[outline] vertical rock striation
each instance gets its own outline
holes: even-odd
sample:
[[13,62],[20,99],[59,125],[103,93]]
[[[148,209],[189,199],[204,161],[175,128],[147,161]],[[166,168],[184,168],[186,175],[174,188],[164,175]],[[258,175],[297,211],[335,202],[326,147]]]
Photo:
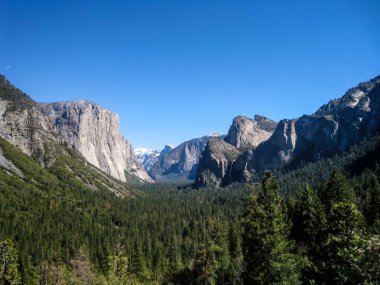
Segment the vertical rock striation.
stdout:
[[233,119],[233,123],[229,129],[227,137],[225,139],[226,142],[231,144],[238,148],[255,148],[262,142],[268,139],[272,134],[276,125],[276,123],[269,119],[259,115],[256,115],[254,120],[243,116],[238,116]]
[[250,180],[253,174],[250,162],[253,156],[253,151],[263,142],[267,140],[272,134],[276,127],[277,123],[263,116],[255,115],[254,120],[243,116],[235,117],[229,130],[228,134],[224,140],[210,140],[200,160],[196,178],[195,184],[199,186],[204,186],[210,184],[215,184],[219,186],[223,186],[236,181],[245,181]]
[[201,154],[205,148],[209,139],[224,137],[218,134],[213,134],[206,136],[190,140],[181,144],[168,152],[166,148],[161,153],[157,161],[149,171],[150,176],[157,181],[177,181],[194,180],[196,175],[199,161]]
[[272,135],[267,134],[274,125],[265,120],[261,116],[255,117],[256,121],[262,121],[267,129],[258,128],[259,123],[244,117],[235,118],[225,141],[241,150],[241,154],[231,164],[231,171],[223,172],[224,168],[215,162],[211,162],[212,152],[219,152],[213,148],[206,148],[201,160],[198,175],[196,182],[197,186],[203,186],[209,183],[219,184],[222,180],[224,185],[237,181],[243,182],[249,179],[254,172],[277,168],[292,164],[296,165],[302,161],[312,161],[331,156],[339,152],[347,150],[351,146],[360,142],[363,138],[372,136],[380,132],[380,76],[362,84],[348,90],[341,98],[332,100],[321,107],[313,114],[290,120],[285,119],[279,122]]
[[118,115],[89,101],[81,100],[82,101],[65,102],[61,102],[46,104],[40,104],[40,108],[53,124],[55,132],[67,142],[77,148],[88,161],[108,174],[122,181],[126,181],[129,176],[137,178],[146,181],[152,181],[136,158],[132,147],[126,139],[120,134]]

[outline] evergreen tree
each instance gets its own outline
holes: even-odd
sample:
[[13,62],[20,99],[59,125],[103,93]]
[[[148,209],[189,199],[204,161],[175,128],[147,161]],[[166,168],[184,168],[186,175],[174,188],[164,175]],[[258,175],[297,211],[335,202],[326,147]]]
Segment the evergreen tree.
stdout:
[[242,253],[241,242],[241,236],[237,229],[235,224],[231,224],[229,228],[228,238],[229,244],[229,249],[231,261],[229,265],[227,277],[225,284],[241,284],[241,277],[243,257]]
[[292,243],[288,241],[288,236],[289,228],[287,224],[285,212],[283,208],[283,202],[279,195],[279,189],[276,180],[273,178],[271,173],[266,173],[261,190],[253,192],[250,196],[243,219],[243,225],[244,229],[243,236],[243,247],[245,266],[244,277],[244,284],[300,284],[300,275],[297,261],[295,255],[291,253],[293,247]]
[[209,221],[206,222],[208,223],[204,222],[203,229],[203,241],[199,244],[199,248],[196,255],[194,267],[194,274],[197,284],[211,285],[216,284],[217,274],[217,270],[219,266],[217,256],[222,250],[219,245],[216,244],[213,235],[214,231],[213,227],[214,227],[213,223]]
[[18,266],[19,268],[18,259],[18,254],[16,249],[11,239],[7,239],[0,242],[0,280],[2,284],[17,285],[21,284],[21,277],[19,273]]
[[346,178],[340,170],[335,169],[331,175],[329,180],[325,186],[322,189],[321,194],[320,192],[321,200],[326,208],[327,212],[329,212],[335,202],[355,202],[355,196],[354,192]]
[[130,271],[136,275],[140,280],[144,281],[149,279],[150,275],[146,265],[146,263],[142,250],[141,245],[137,242],[139,241],[135,241],[134,244],[130,261]]
[[128,280],[128,258],[126,255],[124,246],[119,243],[120,244],[117,244],[114,251],[114,255],[109,257],[110,270],[109,274],[109,278],[112,283],[116,285],[120,285],[125,284]]
[[318,197],[312,189],[307,185],[304,190],[297,197],[293,212],[293,225],[291,233],[291,237],[299,244],[308,246],[308,250],[318,250],[314,247],[321,241],[321,234],[325,231],[326,223],[326,218],[324,210],[322,205]]
[[326,216],[322,205],[318,197],[312,189],[307,185],[304,190],[297,197],[293,210],[291,238],[295,240],[300,251],[309,258],[309,262],[307,262],[302,274],[304,280],[309,282],[312,280],[320,280],[319,268],[319,264],[321,261],[321,245],[324,240],[327,226]]
[[325,277],[326,277],[326,282],[332,282],[335,284],[358,284],[361,279],[360,272],[360,262],[361,254],[365,248],[364,233],[364,220],[362,215],[354,203],[344,202],[338,202],[333,205],[328,218],[328,236],[325,249],[326,251],[325,260],[328,260]]
[[369,227],[371,227],[372,231],[380,235],[380,184],[377,177],[374,175],[372,175],[370,180],[366,187],[366,192],[367,196],[366,198],[364,210],[366,221]]
[[380,284],[380,235],[373,235],[369,240],[366,249],[362,255],[361,260],[361,275],[363,278],[363,284]]

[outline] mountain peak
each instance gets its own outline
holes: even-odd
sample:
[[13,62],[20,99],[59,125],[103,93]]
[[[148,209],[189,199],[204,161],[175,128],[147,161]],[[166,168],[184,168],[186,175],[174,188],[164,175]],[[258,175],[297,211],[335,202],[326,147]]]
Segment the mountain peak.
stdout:
[[207,137],[221,137],[221,134],[217,133],[210,133],[212,134],[208,134]]
[[236,116],[233,120],[232,124],[230,128],[227,136],[225,139],[226,142],[231,144],[238,148],[254,148],[262,142],[268,139],[271,135],[276,127],[277,123],[263,116],[255,115],[255,120],[244,116]]

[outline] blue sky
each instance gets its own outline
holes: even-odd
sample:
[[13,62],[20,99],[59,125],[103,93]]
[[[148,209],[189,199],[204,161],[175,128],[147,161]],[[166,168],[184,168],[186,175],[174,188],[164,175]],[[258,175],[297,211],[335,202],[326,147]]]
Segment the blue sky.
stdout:
[[296,117],[312,112],[330,99],[341,96],[350,87],[380,74],[380,16],[380,1],[197,1],[146,1],[142,0],[130,1],[37,1],[0,0],[0,72],[9,78],[13,83],[39,102],[87,99],[119,113],[122,132],[135,147],[142,146],[161,148],[167,143],[175,144],[213,132],[226,133],[234,116],[262,114],[277,120]]

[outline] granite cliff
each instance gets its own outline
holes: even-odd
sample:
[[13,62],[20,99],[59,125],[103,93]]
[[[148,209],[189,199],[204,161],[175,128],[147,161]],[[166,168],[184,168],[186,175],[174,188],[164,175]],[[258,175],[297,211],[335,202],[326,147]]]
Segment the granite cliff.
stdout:
[[214,134],[190,140],[183,143],[168,152],[162,153],[159,157],[157,162],[153,165],[149,171],[149,175],[156,181],[177,181],[194,180],[196,175],[200,156],[206,146],[209,139],[222,137],[224,137],[218,134]]
[[122,181],[126,181],[128,176],[151,182],[152,181],[136,158],[132,147],[128,141],[124,138],[120,132],[118,115],[89,101],[81,100],[82,101],[65,102],[61,102],[46,104],[39,104],[40,108],[49,120],[54,125],[54,131],[68,143],[76,147],[89,162],[112,176]]
[[[321,158],[329,157],[335,154],[346,150],[351,146],[360,142],[363,138],[372,136],[380,131],[380,76],[362,84],[350,89],[340,98],[332,100],[321,107],[313,114],[294,119],[285,119],[280,121],[271,136],[265,136],[263,132],[253,132],[256,126],[251,120],[239,117],[235,118],[225,142],[237,148],[243,149],[236,159],[229,161],[229,171],[224,171],[224,160],[213,154],[223,150],[224,146],[206,148],[201,159],[196,181],[196,185],[203,186],[211,183],[221,185],[226,185],[237,181],[242,182],[249,180],[255,172],[260,172],[289,165],[296,165],[302,161],[315,161]],[[211,162],[210,157],[214,156],[220,161]],[[262,139],[257,141],[257,137]]]
[[255,148],[262,142],[266,140],[271,136],[273,132],[276,127],[276,123],[268,118],[256,114],[254,119],[242,116],[238,116],[234,118],[231,126],[225,139],[226,142],[238,148]]
[[210,184],[214,184],[221,186],[228,184],[231,182],[249,179],[253,173],[247,167],[246,158],[252,156],[252,151],[259,145],[271,136],[277,125],[277,123],[266,117],[259,115],[255,115],[253,119],[242,116],[238,116],[234,118],[231,126],[229,129],[228,134],[224,139],[215,139],[209,140],[207,146],[200,159],[195,182],[197,186],[202,186]]
[[50,143],[65,143],[78,149],[87,161],[106,173],[122,181],[132,177],[144,181],[152,181],[135,157],[132,147],[120,132],[117,114],[88,101],[62,102],[47,104],[34,102],[31,98],[15,87],[4,77],[4,76],[0,76],[0,136],[19,148],[25,153],[38,159],[41,164],[48,163],[46,149]]

